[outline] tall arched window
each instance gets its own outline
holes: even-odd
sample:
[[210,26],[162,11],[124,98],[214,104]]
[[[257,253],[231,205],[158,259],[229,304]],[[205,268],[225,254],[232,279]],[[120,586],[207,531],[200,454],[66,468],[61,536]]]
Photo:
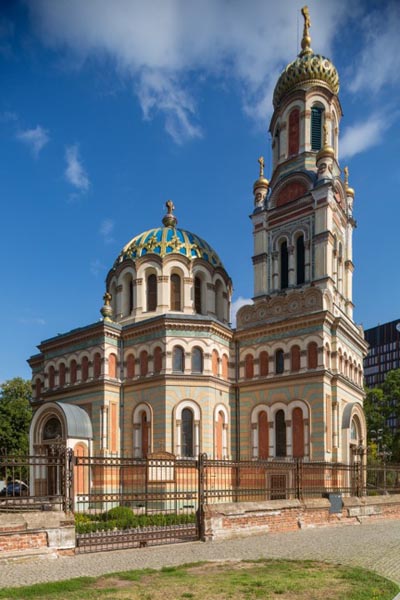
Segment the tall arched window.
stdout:
[[228,378],[228,356],[225,354],[223,354],[222,359],[222,377],[227,380]]
[[321,149],[322,145],[322,137],[323,115],[323,108],[318,106],[313,106],[311,109],[311,150],[317,151]]
[[48,387],[51,389],[55,387],[55,371],[54,366],[50,366],[48,374]]
[[223,459],[223,435],[224,419],[224,415],[222,411],[218,411],[217,420],[215,424],[215,459],[219,460]]
[[215,285],[215,296],[216,314],[217,318],[221,321],[224,319],[224,314],[223,291],[223,286],[221,281],[219,280],[218,279]]
[[82,358],[81,369],[81,377],[82,381],[86,381],[88,379],[89,365],[89,361],[87,356],[85,356]]
[[66,379],[66,368],[65,363],[61,362],[59,366],[59,384],[61,387],[65,385]]
[[253,378],[254,374],[254,362],[253,355],[248,353],[245,357],[245,378],[250,379],[248,378]]
[[194,425],[194,419],[192,410],[188,408],[183,408],[181,416],[181,455],[184,457],[193,457],[194,453],[194,447],[193,443],[194,439],[193,433]]
[[308,368],[311,369],[316,369],[318,365],[318,347],[316,342],[311,342],[308,344],[307,351],[307,358]]
[[155,274],[150,274],[147,279],[147,311],[155,311],[157,308],[157,278]]
[[286,428],[285,415],[283,410],[277,410],[275,417],[275,428],[276,444],[275,443],[276,452],[275,450],[276,457],[286,457]]
[[140,415],[141,427],[141,457],[144,458],[147,456],[149,449],[149,424],[147,418],[146,411],[143,410]]
[[129,354],[127,358],[127,377],[130,379],[134,377],[135,375],[135,358],[133,354]]
[[304,427],[303,412],[301,408],[297,407],[293,409],[292,418],[293,456],[295,458],[300,458],[304,457]]
[[279,161],[280,157],[280,131],[279,126],[278,126],[275,131],[273,146],[274,162],[276,165]]
[[191,356],[191,369],[193,373],[202,373],[203,371],[203,355],[202,351],[199,347],[195,347],[192,349]]
[[184,352],[183,348],[179,346],[175,346],[173,349],[173,363],[172,368],[174,372],[184,372],[185,367],[184,360]]
[[70,383],[72,384],[76,383],[77,379],[77,364],[75,359],[73,359],[70,364]]
[[153,365],[154,373],[160,373],[162,369],[162,350],[159,346],[154,349],[153,360]]
[[99,378],[101,374],[101,357],[100,353],[96,352],[94,356],[93,373],[95,378]]
[[140,375],[145,377],[148,373],[148,355],[147,351],[143,350],[140,354]]
[[259,359],[259,370],[260,376],[267,376],[269,371],[269,357],[267,352],[263,350],[260,354]]
[[131,314],[134,308],[134,298],[133,285],[133,281],[131,278],[128,282],[128,308],[129,314]]
[[303,284],[305,281],[305,251],[304,236],[300,235],[296,241],[296,281],[297,285]]
[[109,377],[114,378],[118,377],[117,376],[117,358],[115,354],[111,353],[108,358],[108,373]]
[[180,311],[182,310],[181,303],[181,277],[175,273],[171,275],[170,284],[170,302],[171,310]]
[[194,280],[194,296],[195,312],[198,314],[202,314],[202,285],[201,278],[197,276],[196,276]]
[[212,375],[214,376],[218,376],[218,358],[219,360],[218,352],[215,350],[213,350],[212,353]]
[[295,108],[291,112],[289,116],[289,132],[288,155],[289,157],[294,155],[298,153],[299,149],[300,117],[300,113],[299,109]]
[[280,288],[285,290],[288,286],[288,251],[287,242],[285,239],[280,246]]
[[269,454],[269,426],[267,413],[265,411],[261,411],[258,416],[258,456],[260,459],[264,459],[268,458]]
[[284,353],[282,349],[278,349],[275,353],[275,373],[278,374],[282,374],[284,371]]
[[291,371],[299,371],[300,369],[300,347],[297,345],[293,346],[292,346],[290,354],[291,354]]

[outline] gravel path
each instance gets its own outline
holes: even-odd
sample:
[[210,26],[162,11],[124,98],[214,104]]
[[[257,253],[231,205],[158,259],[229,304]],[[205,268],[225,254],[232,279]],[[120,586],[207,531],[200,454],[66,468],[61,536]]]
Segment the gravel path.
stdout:
[[376,523],[300,530],[295,532],[259,535],[242,539],[205,543],[197,542],[137,549],[106,552],[52,559],[44,559],[20,563],[9,563],[0,565],[0,587],[19,586],[43,582],[60,580],[83,576],[94,576],[119,571],[146,568],[158,568],[203,560],[231,560],[267,558],[312,559],[362,566],[374,570],[400,584],[400,521],[383,521]]

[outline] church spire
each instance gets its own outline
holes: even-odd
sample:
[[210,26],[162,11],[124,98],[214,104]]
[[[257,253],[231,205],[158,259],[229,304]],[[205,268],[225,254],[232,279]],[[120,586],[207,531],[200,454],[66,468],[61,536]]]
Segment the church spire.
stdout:
[[304,20],[303,37],[301,43],[302,50],[298,56],[303,56],[307,54],[312,54],[313,52],[311,46],[311,38],[309,34],[309,29],[311,24],[308,6],[304,6],[301,10]]

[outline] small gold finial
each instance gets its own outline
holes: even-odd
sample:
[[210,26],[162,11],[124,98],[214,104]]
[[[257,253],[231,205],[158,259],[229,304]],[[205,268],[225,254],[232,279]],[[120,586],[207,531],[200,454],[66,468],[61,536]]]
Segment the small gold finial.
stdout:
[[304,6],[301,10],[304,20],[303,36],[301,44],[302,50],[299,56],[306,54],[312,53],[311,44],[311,38],[309,33],[309,29],[311,25],[311,23],[308,6]]
[[259,177],[262,178],[264,177],[264,173],[265,161],[263,156],[260,156],[258,160],[258,162],[260,166],[260,170]]
[[167,211],[168,211],[168,215],[172,215],[172,211],[175,210],[175,207],[172,201],[170,200],[169,199],[166,203]]
[[175,206],[171,200],[166,201],[167,214],[163,217],[162,222],[165,227],[170,227],[175,228],[178,222],[176,217],[173,213],[172,211],[175,210]]
[[344,179],[345,187],[348,188],[349,174],[349,170],[348,166],[345,166],[344,169]]
[[112,295],[108,292],[106,292],[103,297],[104,302],[106,306],[110,306],[111,298],[112,300]]

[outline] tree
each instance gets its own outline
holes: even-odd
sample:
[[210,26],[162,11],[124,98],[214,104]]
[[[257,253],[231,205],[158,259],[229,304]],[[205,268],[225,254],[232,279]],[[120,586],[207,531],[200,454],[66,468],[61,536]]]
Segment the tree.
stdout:
[[32,410],[30,404],[30,398],[32,393],[31,382],[18,377],[16,377],[1,384],[0,389],[0,448],[5,450],[9,455],[18,453],[25,454],[29,454],[29,429],[32,416]]

